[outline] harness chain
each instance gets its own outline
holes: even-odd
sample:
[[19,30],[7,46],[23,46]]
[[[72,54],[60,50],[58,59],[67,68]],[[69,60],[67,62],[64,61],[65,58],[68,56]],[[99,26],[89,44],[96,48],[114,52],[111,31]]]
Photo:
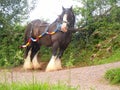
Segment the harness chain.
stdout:
[[[59,31],[62,31],[60,30],[61,28],[61,23],[60,25],[58,22],[57,27],[54,31],[50,32],[48,32],[48,28],[50,27],[48,27],[44,30],[46,31],[41,34],[35,39],[31,37],[30,37],[25,45],[20,46],[20,48],[25,48],[30,45],[31,41],[34,42],[36,42],[45,35],[52,35]],[[30,34],[32,31],[31,29],[31,31]]]

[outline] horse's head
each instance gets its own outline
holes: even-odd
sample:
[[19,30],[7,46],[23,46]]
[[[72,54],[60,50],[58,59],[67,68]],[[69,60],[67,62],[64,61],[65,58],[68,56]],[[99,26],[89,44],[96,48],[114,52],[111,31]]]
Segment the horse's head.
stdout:
[[75,20],[75,16],[72,9],[72,5],[70,8],[66,8],[62,7],[63,10],[61,16],[60,14],[58,19],[59,21],[62,25],[61,24],[61,29],[63,32],[67,32],[68,29],[72,27],[74,27]]

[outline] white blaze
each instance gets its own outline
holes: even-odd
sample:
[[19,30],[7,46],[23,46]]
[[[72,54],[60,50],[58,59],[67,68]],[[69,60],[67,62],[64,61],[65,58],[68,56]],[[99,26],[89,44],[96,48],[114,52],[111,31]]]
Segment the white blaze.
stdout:
[[63,21],[67,22],[67,14],[64,14],[63,19]]
[[63,22],[61,26],[61,30],[64,32],[67,32],[67,15],[66,13],[63,17]]

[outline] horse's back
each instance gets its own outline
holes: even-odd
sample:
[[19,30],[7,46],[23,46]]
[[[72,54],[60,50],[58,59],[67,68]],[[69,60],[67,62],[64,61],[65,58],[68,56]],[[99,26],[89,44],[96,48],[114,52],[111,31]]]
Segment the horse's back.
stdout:
[[[46,22],[38,19],[36,20],[34,20],[28,24],[25,32],[25,43],[26,41],[27,40],[32,37],[32,38],[36,38],[40,35],[41,35],[46,32],[49,25],[50,24]],[[51,44],[51,39],[50,35],[45,35],[41,37],[38,42],[40,45],[50,46]]]

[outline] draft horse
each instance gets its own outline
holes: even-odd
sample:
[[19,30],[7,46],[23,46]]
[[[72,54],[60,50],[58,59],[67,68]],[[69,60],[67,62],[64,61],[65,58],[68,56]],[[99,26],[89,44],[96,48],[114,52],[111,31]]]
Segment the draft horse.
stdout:
[[63,53],[67,47],[71,40],[72,36],[72,30],[71,32],[70,28],[74,28],[75,20],[75,16],[73,12],[72,7],[68,8],[61,7],[63,8],[62,12],[54,22],[49,25],[49,24],[43,21],[39,20],[34,20],[30,23],[27,26],[25,33],[24,42],[26,44],[25,48],[26,47],[25,51],[24,62],[23,68],[26,69],[37,69],[42,67],[38,61],[38,52],[41,46],[43,45],[48,47],[52,47],[52,55],[50,60],[46,68],[46,71],[51,71],[58,70],[62,69],[61,60],[61,56],[62,58]]

